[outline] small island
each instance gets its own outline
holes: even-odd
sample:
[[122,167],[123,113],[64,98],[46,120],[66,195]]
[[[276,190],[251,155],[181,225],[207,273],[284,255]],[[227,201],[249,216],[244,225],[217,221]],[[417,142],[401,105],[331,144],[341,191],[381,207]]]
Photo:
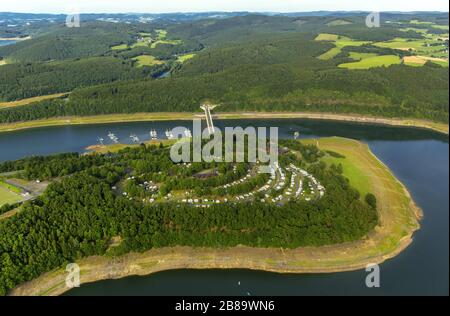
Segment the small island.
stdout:
[[138,145],[95,146],[89,154],[62,154],[45,157],[34,157],[0,164],[0,172],[10,180],[50,183],[41,195],[5,213],[0,219],[0,246],[3,250],[0,274],[0,292],[4,295],[59,295],[65,292],[66,264],[74,261],[81,267],[81,282],[85,283],[134,275],[145,275],[164,270],[186,268],[243,268],[288,273],[324,273],[364,269],[367,264],[380,263],[397,255],[411,243],[413,234],[420,226],[421,210],[417,207],[406,189],[387,167],[372,154],[367,145],[354,140],[334,137],[302,140],[280,140],[279,165],[269,174],[257,173],[258,163],[173,163],[169,156],[170,142],[156,141]]

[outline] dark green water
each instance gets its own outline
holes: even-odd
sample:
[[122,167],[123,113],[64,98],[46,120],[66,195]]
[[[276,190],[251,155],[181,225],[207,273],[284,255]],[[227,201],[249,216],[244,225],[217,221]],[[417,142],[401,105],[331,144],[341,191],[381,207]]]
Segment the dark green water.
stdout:
[[[393,172],[408,188],[414,199],[424,212],[421,230],[415,234],[413,244],[398,256],[381,265],[381,287],[377,289],[370,289],[365,286],[366,271],[325,274],[293,275],[244,270],[181,270],[167,271],[144,277],[130,277],[118,280],[108,280],[84,285],[80,288],[71,290],[66,295],[337,295],[449,295],[449,152],[448,137],[424,130],[346,123],[304,120],[231,120],[215,122],[219,128],[227,126],[279,126],[281,137],[293,137],[294,131],[299,131],[303,137],[343,136],[360,140],[368,143],[371,149]],[[106,138],[108,131],[112,131],[124,142],[129,143],[131,132],[137,135],[143,140],[148,140],[150,129],[155,128],[161,137],[165,130],[179,125],[189,127],[189,121],[185,122],[125,123],[118,124],[44,128],[7,133],[0,133],[0,161],[20,158],[26,156],[72,151],[83,151],[85,147],[94,144],[99,136]]]

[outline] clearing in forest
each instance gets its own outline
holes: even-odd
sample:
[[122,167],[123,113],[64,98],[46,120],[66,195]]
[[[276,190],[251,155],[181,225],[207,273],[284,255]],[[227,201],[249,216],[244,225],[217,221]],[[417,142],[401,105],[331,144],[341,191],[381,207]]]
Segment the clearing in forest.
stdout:
[[323,33],[318,35],[315,39],[317,41],[325,41],[332,42],[336,46],[318,57],[320,59],[324,60],[328,60],[334,57],[340,53],[344,47],[349,46],[362,46],[371,42],[365,41],[357,41],[345,36],[341,36],[334,34],[329,34]]
[[384,66],[387,67],[394,64],[401,64],[401,58],[395,55],[385,55],[383,56],[378,56],[361,59],[360,61],[356,62],[346,63],[339,65],[340,68],[353,69],[367,69],[371,68]]

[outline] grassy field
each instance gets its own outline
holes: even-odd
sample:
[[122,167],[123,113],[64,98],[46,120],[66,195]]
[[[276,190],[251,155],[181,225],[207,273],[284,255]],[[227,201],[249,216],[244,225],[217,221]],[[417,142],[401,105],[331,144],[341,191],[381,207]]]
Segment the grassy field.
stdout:
[[4,205],[5,204],[13,204],[18,202],[21,201],[21,196],[15,193],[10,191],[2,186],[0,186],[0,206]]
[[156,59],[154,56],[146,55],[141,55],[143,56],[139,56],[132,59],[136,61],[137,61],[137,67],[150,66],[162,64],[164,64],[164,62]]
[[339,35],[333,34],[321,33],[314,39],[317,41],[332,41],[334,42],[338,40],[339,39]]
[[8,102],[0,102],[0,109],[8,108],[26,105],[36,102],[51,99],[59,98],[68,95],[68,93],[60,93],[56,94],[48,95],[24,99],[16,101]]
[[159,29],[155,30],[157,34],[157,38],[160,40],[162,40],[166,38],[168,33],[166,30],[162,29]]
[[378,47],[395,49],[402,50],[412,50],[415,54],[420,55],[431,57],[444,58],[448,58],[448,54],[441,50],[444,50],[443,42],[433,39],[420,39],[420,40],[404,38],[396,38],[390,41],[373,43],[373,45]]
[[328,23],[327,22],[327,26],[336,26],[347,25],[352,24],[352,22],[340,19],[332,21]]
[[21,193],[21,189],[18,188],[13,185],[7,183],[0,179],[0,187],[2,187],[16,194],[20,194]]
[[417,40],[410,39],[406,38],[396,38],[394,39],[389,41],[381,42],[377,42],[372,45],[379,47],[403,50],[413,49],[411,50],[418,50],[422,48],[427,42],[425,39]]
[[[180,268],[207,269],[211,268],[224,269],[238,268],[270,271],[284,273],[326,273],[364,269],[368,263],[381,263],[399,254],[412,242],[412,235],[419,227],[418,221],[421,216],[421,212],[414,203],[405,187],[393,176],[389,169],[374,156],[365,144],[353,140],[333,137],[314,140],[301,140],[306,143],[311,142],[317,145],[323,150],[332,150],[345,156],[344,172],[354,181],[360,178],[364,179],[363,186],[376,195],[379,215],[379,225],[367,236],[361,240],[349,243],[319,247],[309,247],[294,249],[237,247],[227,248],[198,248],[184,247],[156,248],[143,253],[132,253],[116,258],[104,256],[88,257],[77,262],[81,269],[81,283],[87,283],[105,279],[118,278],[134,275],[145,275],[160,271]],[[62,268],[47,273],[32,281],[19,286],[9,294],[13,295],[58,295],[68,290],[63,283],[68,273]]]
[[382,56],[378,56],[365,58],[357,62],[346,63],[342,64],[339,65],[340,68],[353,69],[367,69],[376,67],[387,66],[385,67],[395,64],[400,64],[401,60],[398,56],[394,55],[386,55]]
[[349,55],[350,58],[354,60],[358,61],[369,58],[378,56],[377,54],[373,53],[364,53],[354,52],[350,52]]
[[[89,146],[85,149],[91,153],[99,153],[103,154],[108,153],[113,153],[118,152],[123,149],[128,148],[138,147],[141,145],[139,144],[110,144],[106,145],[95,145]],[[156,145],[158,146],[162,142],[165,146],[170,145],[171,145],[177,142],[177,140],[160,139],[156,140],[151,140],[142,142],[148,145]]]
[[[432,62],[440,65],[446,67],[448,66],[448,53],[444,52],[446,48],[444,40],[448,40],[448,34],[434,34],[429,32],[430,29],[407,26],[399,29],[404,32],[413,31],[419,33],[425,38],[421,39],[415,39],[398,37],[388,41],[380,42],[357,41],[345,36],[340,36],[336,34],[321,33],[314,39],[317,41],[331,42],[336,46],[321,55],[317,58],[324,60],[328,60],[333,58],[337,55],[342,52],[342,48],[349,46],[359,46],[367,44],[382,48],[387,48],[399,50],[409,50],[419,57],[427,57]],[[400,63],[400,59],[391,54],[390,57],[380,56],[373,54],[350,52],[350,58],[361,61],[358,63],[348,63],[340,65],[340,67],[350,69],[367,69],[373,67],[386,66]],[[425,63],[418,60],[411,60],[404,64],[412,66],[420,66]],[[426,24],[430,28],[437,26],[432,23],[422,23],[419,21],[412,21],[412,24]],[[445,25],[437,25],[441,29],[445,29]]]
[[405,56],[404,59],[404,63],[405,65],[414,66],[423,66],[426,62],[430,61],[434,63],[438,64],[444,67],[448,67],[450,65],[449,64],[448,60],[438,58],[434,58],[425,56]]
[[352,186],[358,189],[360,193],[362,198],[368,193],[370,192],[371,187],[370,182],[370,178],[366,175],[364,173],[358,166],[352,163],[349,159],[345,158],[338,158],[330,156],[326,156],[321,160],[327,163],[327,165],[335,164],[336,166],[341,164],[343,168],[343,173],[345,177],[349,179]]
[[148,47],[149,45],[149,43],[145,41],[141,41],[143,42],[137,42],[132,45],[131,48],[142,47]]
[[193,58],[197,55],[192,53],[191,54],[187,54],[179,56],[177,60],[179,62],[184,63],[184,62]]
[[317,57],[320,59],[323,60],[328,60],[333,58],[341,52],[341,48],[337,47],[335,47],[329,50],[325,53]]
[[412,20],[408,23],[412,24],[421,25],[425,25],[429,26],[433,28],[445,30],[448,30],[449,28],[449,26],[447,25],[441,25],[433,23],[434,22],[426,21]]
[[182,41],[180,40],[157,40],[151,44],[151,48],[155,48],[160,44],[177,45],[182,44]]
[[126,44],[123,44],[119,45],[111,47],[111,50],[117,51],[121,50],[125,50],[128,49],[128,45]]
[[318,35],[315,39],[317,41],[325,41],[332,42],[336,46],[325,53],[317,57],[320,59],[327,60],[333,58],[341,52],[343,47],[350,46],[361,46],[370,42],[365,41],[357,41],[352,39],[348,37],[331,34],[322,33]]
[[18,188],[10,185],[0,180],[0,206],[4,205],[5,204],[13,204],[18,202],[22,200],[22,198],[20,195],[21,190]]

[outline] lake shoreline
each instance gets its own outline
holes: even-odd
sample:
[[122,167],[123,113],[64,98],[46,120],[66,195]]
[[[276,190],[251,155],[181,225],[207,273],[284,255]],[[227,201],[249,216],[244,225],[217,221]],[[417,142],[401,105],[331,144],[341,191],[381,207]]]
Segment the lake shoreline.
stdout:
[[[444,123],[434,122],[425,120],[413,119],[386,118],[351,114],[340,114],[313,112],[219,112],[212,116],[217,119],[305,119],[331,121],[350,122],[356,123],[418,128],[430,130],[443,134],[449,135],[449,126]],[[144,113],[103,115],[80,117],[62,117],[31,121],[0,124],[0,132],[10,132],[27,129],[43,127],[79,125],[104,124],[132,122],[161,121],[170,121],[198,119],[203,118],[202,113],[174,112],[162,112],[158,113]]]
[[[255,248],[244,246],[239,246],[228,248],[205,248],[177,247],[152,249],[143,253],[131,253],[118,257],[99,256],[84,258],[77,262],[81,269],[81,282],[84,284],[102,280],[115,279],[136,275],[147,275],[161,271],[179,269],[247,269],[283,273],[332,273],[364,269],[368,264],[381,263],[398,255],[412,243],[414,232],[420,228],[419,222],[423,215],[421,209],[416,205],[407,189],[392,173],[370,150],[367,145],[357,141],[343,138],[334,137],[315,140],[304,140],[316,143],[322,149],[340,152],[366,176],[371,182],[371,188],[378,199],[379,225],[363,239],[354,242],[318,247],[305,247],[294,249],[264,248]],[[45,274],[12,290],[9,295],[60,295],[71,289],[65,287],[66,270],[60,268]]]

